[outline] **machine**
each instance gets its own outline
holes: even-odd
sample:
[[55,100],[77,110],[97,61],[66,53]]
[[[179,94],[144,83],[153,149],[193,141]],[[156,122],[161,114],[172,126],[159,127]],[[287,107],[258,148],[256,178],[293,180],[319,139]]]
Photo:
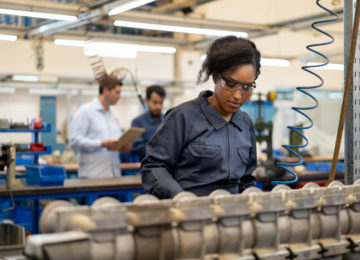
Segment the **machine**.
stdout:
[[25,255],[31,259],[49,259],[53,260],[66,259],[124,259],[128,260],[203,259],[251,260],[260,259],[340,259],[344,256],[348,259],[360,259],[360,181],[348,187],[336,181],[325,188],[321,188],[317,184],[309,183],[299,190],[291,190],[287,185],[279,185],[271,192],[263,192],[255,187],[245,190],[242,194],[232,195],[223,190],[218,190],[206,197],[198,197],[188,192],[180,193],[171,200],[160,200],[150,195],[139,196],[134,202],[121,204],[115,199],[105,197],[101,198],[90,207],[86,206],[76,207],[66,201],[54,201],[47,205],[42,214],[40,224],[42,232],[47,234],[33,235],[28,238],[25,248]]
[[10,189],[11,188],[23,187],[23,183],[21,180],[17,180],[15,176],[16,174],[15,168],[16,156],[16,150],[15,145],[12,141],[10,144],[2,145],[0,147],[0,170],[2,171],[6,168],[6,187]]

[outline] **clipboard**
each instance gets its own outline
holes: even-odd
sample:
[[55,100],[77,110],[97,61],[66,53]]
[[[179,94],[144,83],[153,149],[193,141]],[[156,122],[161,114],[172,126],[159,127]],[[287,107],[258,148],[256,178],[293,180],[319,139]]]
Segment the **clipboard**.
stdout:
[[118,150],[121,150],[124,145],[129,143],[133,143],[135,140],[145,132],[145,128],[133,127],[130,128],[122,134],[118,141]]

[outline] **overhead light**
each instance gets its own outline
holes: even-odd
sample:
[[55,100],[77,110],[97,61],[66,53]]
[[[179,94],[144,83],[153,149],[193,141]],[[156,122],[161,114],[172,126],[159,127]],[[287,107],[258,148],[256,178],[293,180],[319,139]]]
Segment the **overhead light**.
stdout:
[[329,63],[327,65],[323,66],[324,63],[317,63],[313,62],[309,62],[305,65],[310,66],[317,66],[313,68],[315,69],[332,70],[344,70],[344,66],[343,64],[339,64]]
[[343,97],[343,93],[341,92],[332,92],[328,93],[328,98],[331,99],[342,99]]
[[119,46],[119,44],[108,43],[102,42],[92,42],[88,44],[85,44],[84,51],[84,55],[87,56],[99,56],[103,57],[124,58],[132,58],[132,59],[136,58],[137,54],[137,50],[134,48],[123,48]]
[[55,45],[67,46],[80,47],[84,47],[85,45],[85,41],[77,40],[58,39],[55,39],[54,42]]
[[29,91],[28,91],[30,95],[35,95],[52,96],[66,95],[69,93],[72,95],[77,95],[78,91],[76,90],[69,90],[71,91],[64,89],[53,89],[35,88],[31,88],[33,89],[29,89]]
[[72,28],[71,26],[75,23],[76,23],[81,20],[79,19],[77,19],[77,20],[73,22],[71,21],[59,21],[46,24],[43,25],[31,31],[32,36],[33,35],[42,34],[44,33],[49,34],[54,33],[59,31],[59,29],[64,29],[64,30]]
[[13,81],[17,81],[32,82],[38,82],[39,78],[38,76],[34,75],[13,75],[12,78]]
[[99,94],[99,90],[97,89],[85,89],[81,91],[81,94],[85,96],[97,96]]
[[166,31],[184,33],[193,34],[197,34],[213,36],[221,36],[234,35],[238,37],[248,38],[248,34],[245,32],[232,31],[224,30],[210,29],[191,27],[177,26],[171,25],[155,24],[135,22],[126,21],[120,20],[116,20],[113,25],[117,26],[135,28],[153,30]]
[[60,95],[65,93],[64,90],[56,89],[47,89],[31,88],[33,89],[29,89],[29,91],[28,91],[30,95],[38,95],[51,96],[55,96]]
[[0,9],[0,14],[6,14],[10,15],[21,16],[30,17],[47,19],[56,20],[70,21],[74,21],[78,18],[76,16],[66,15],[57,14],[51,13],[35,12],[31,11],[15,10],[11,9]]
[[132,9],[155,1],[156,0],[119,0],[114,3],[110,4],[109,5],[105,7],[105,9],[109,9],[108,11],[108,15],[110,16],[118,14]]
[[18,37],[14,35],[0,34],[0,40],[11,41],[16,41]]
[[156,0],[114,0],[112,1],[106,1],[111,3],[104,4],[101,8],[97,8],[86,13],[81,15],[79,18],[75,17],[71,17],[71,21],[65,20],[45,24],[30,31],[30,34],[34,37],[38,37],[50,34],[53,34],[57,32],[66,30],[83,25],[94,22],[98,20],[103,18],[106,14],[110,15],[114,15],[148,3]]
[[158,46],[147,45],[129,44],[125,44],[106,42],[93,42],[87,43],[84,41],[76,40],[56,39],[53,44],[67,46],[84,47],[84,51],[85,55],[89,55],[90,56],[95,54],[100,56],[104,55],[106,57],[136,57],[136,52],[140,51],[141,52],[167,53],[172,54],[176,52],[176,48],[172,47]]
[[43,82],[47,82],[56,83],[58,81],[58,77],[54,75],[40,75],[39,81]]
[[11,88],[7,87],[6,88],[0,87],[0,93],[5,94],[14,94],[15,92],[15,88]]
[[290,65],[290,61],[285,59],[281,59],[265,58],[261,58],[261,62],[260,60],[261,66],[284,67],[289,67]]
[[[155,46],[147,45],[133,45],[133,46],[137,51],[144,52],[164,53],[166,53],[171,54],[176,53],[176,48],[172,47]],[[126,44],[122,45],[126,48],[129,47],[130,49],[132,45],[128,44]]]

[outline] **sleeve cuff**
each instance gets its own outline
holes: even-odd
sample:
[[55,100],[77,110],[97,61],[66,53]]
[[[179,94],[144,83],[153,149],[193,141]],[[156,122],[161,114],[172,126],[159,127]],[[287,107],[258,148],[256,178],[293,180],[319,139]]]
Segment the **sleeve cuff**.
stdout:
[[101,146],[101,140],[92,140],[91,139],[90,144],[92,147],[100,148]]

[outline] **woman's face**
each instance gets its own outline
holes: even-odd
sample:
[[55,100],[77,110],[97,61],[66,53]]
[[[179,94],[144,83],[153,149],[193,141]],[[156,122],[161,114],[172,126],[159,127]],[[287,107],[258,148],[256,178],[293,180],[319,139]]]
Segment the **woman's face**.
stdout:
[[232,82],[253,83],[255,78],[255,70],[252,64],[246,64],[245,65],[241,65],[235,69],[230,71],[226,71],[221,74],[213,75],[215,86],[215,91],[214,96],[215,96],[220,114],[225,115],[231,114],[235,112],[251,97],[252,93],[252,88],[251,86],[234,83]]

